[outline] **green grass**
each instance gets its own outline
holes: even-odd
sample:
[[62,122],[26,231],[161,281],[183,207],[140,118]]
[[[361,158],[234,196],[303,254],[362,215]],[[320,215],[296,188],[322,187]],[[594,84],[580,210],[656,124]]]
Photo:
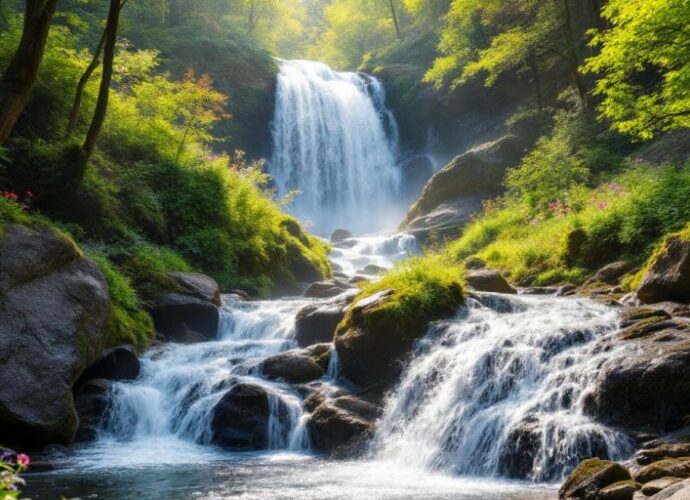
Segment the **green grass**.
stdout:
[[[463,286],[463,271],[460,265],[450,265],[446,255],[438,253],[412,259],[398,264],[378,281],[363,285],[363,289],[357,300],[362,299],[385,290],[394,290],[392,297],[375,308],[368,310],[364,319],[367,330],[376,332],[382,329],[395,332],[402,337],[408,339],[414,338],[424,331],[428,322],[450,316],[464,303]],[[352,318],[346,317],[339,327],[340,332],[347,329]]]

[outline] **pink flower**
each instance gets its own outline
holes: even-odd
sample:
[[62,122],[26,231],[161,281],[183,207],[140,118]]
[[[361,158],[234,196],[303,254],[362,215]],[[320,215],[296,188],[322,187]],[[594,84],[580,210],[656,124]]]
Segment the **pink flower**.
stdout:
[[29,466],[30,462],[30,458],[28,455],[24,454],[18,454],[16,458],[17,464],[20,466],[25,468]]

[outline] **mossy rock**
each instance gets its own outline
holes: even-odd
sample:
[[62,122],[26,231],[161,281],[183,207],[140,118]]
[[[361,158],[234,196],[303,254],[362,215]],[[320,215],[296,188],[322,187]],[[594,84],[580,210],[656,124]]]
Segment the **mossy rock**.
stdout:
[[594,458],[582,461],[575,470],[569,474],[559,491],[559,499],[566,499],[593,500],[599,500],[599,493],[606,488],[622,481],[632,481],[631,475],[627,468],[616,462]]

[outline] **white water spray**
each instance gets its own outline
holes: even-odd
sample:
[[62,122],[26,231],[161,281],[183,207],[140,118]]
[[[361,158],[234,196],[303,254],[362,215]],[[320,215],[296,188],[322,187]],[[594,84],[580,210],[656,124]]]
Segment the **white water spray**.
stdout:
[[273,133],[273,155],[268,169],[277,183],[279,193],[283,195],[295,190],[301,191],[291,206],[296,215],[313,224],[315,230],[325,234],[338,226],[361,232],[379,230],[394,226],[400,216],[391,212],[400,183],[400,175],[396,163],[398,144],[397,126],[392,114],[385,106],[385,93],[383,85],[376,78],[359,73],[334,71],[323,63],[297,60],[280,61]]
[[488,295],[480,302],[470,298],[469,309],[459,318],[438,323],[422,341],[398,388],[390,398],[375,440],[375,454],[382,459],[461,475],[527,478],[537,481],[557,480],[567,473],[582,459],[594,456],[621,460],[632,452],[631,443],[625,435],[592,420],[584,411],[586,397],[604,361],[623,354],[624,347],[606,348],[598,341],[617,330],[616,310],[586,300],[492,296]]

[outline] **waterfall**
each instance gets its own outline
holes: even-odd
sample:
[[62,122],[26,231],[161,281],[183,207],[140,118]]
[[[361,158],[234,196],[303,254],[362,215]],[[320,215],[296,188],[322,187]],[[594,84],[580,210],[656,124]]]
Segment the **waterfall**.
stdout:
[[437,323],[421,342],[397,389],[389,398],[375,438],[374,452],[379,458],[460,475],[513,477],[544,481],[559,479],[584,458],[595,456],[614,459],[624,458],[632,452],[631,442],[625,435],[592,420],[585,412],[587,396],[603,362],[614,356],[625,355],[624,347],[612,347],[603,341],[617,329],[617,314],[613,309],[586,300],[533,297],[509,297],[488,295],[480,301],[470,298],[468,308],[456,319]]
[[354,231],[372,231],[394,226],[400,216],[392,211],[400,181],[396,160],[398,145],[397,125],[392,114],[385,106],[385,91],[381,82],[374,77],[358,73],[334,71],[323,63],[296,60],[280,61],[273,131],[273,154],[268,168],[281,195],[300,191],[290,208],[297,216],[311,223],[317,232],[325,233],[337,227],[344,227]]

